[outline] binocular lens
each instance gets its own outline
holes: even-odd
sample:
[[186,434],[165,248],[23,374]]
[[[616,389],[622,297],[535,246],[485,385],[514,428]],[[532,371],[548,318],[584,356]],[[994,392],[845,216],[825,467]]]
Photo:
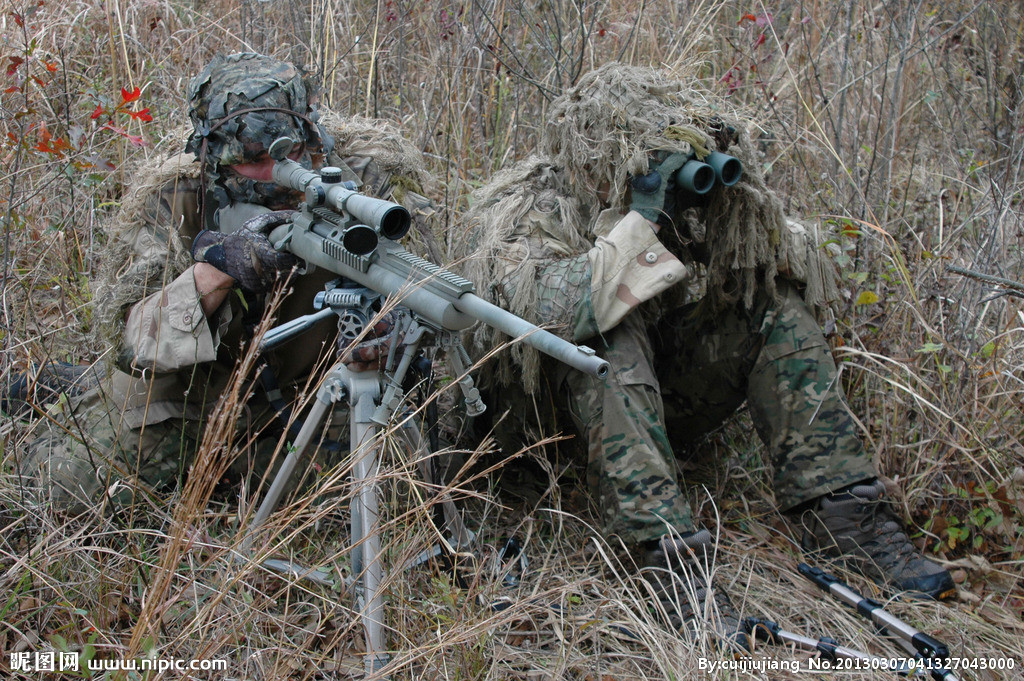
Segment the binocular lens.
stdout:
[[676,183],[686,190],[697,195],[706,194],[714,185],[716,175],[714,169],[706,163],[694,160],[688,160],[676,174]]

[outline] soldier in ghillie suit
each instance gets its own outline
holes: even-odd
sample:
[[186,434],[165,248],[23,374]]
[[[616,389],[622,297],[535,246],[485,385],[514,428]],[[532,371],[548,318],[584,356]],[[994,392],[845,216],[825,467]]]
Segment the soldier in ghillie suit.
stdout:
[[[780,201],[766,185],[745,121],[727,117],[728,107],[708,94],[654,70],[611,64],[584,75],[576,86],[553,102],[541,139],[541,153],[499,174],[476,194],[463,224],[466,241],[456,252],[484,297],[535,323],[546,325],[573,342],[590,344],[613,368],[605,381],[545,363],[530,347],[515,346],[512,358],[497,366],[493,380],[505,398],[521,385],[526,393],[563,396],[588,453],[588,481],[608,537],[617,536],[644,558],[644,571],[673,627],[691,626],[709,594],[718,608],[712,632],[743,647],[748,641],[730,599],[696,568],[711,549],[712,534],[695,524],[680,485],[675,451],[719,425],[745,402],[773,465],[776,500],[793,521],[806,547],[846,558],[865,574],[892,587],[937,597],[953,589],[949,572],[918,554],[882,497],[883,489],[838,386],[836,365],[811,309],[837,293],[835,273],[807,227],[786,218]],[[743,178],[731,187],[719,183],[701,198],[676,186],[676,172],[691,155],[702,160],[715,150],[742,160]],[[481,328],[473,342],[481,354],[504,340]]]
[[[142,170],[109,228],[111,237],[95,299],[95,314],[116,356],[97,386],[73,398],[67,425],[33,442],[18,467],[56,507],[76,512],[111,494],[118,503],[130,503],[138,491],[137,482],[154,489],[171,487],[190,466],[208,419],[221,398],[252,330],[260,323],[275,289],[288,280],[276,312],[278,324],[313,311],[313,297],[333,275],[320,270],[301,277],[293,274],[294,256],[275,251],[265,236],[269,228],[286,221],[302,197],[271,183],[268,146],[282,135],[300,143],[290,156],[306,168],[335,165],[366,194],[403,203],[420,223],[430,213],[430,203],[418,192],[429,191],[430,179],[419,152],[388,125],[378,121],[342,118],[315,110],[313,83],[292,65],[253,53],[217,57],[190,83],[188,95],[192,128],[185,150]],[[276,413],[288,408],[315,368],[335,359],[334,330],[321,325],[265,354],[264,387],[247,400],[235,439],[242,452],[232,467],[238,475],[264,476],[280,430]],[[353,351],[352,360],[373,362],[373,343]]]

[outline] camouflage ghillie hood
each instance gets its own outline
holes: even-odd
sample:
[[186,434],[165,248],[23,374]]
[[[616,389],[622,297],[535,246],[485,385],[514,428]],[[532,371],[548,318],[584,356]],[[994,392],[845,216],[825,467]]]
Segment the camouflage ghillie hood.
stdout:
[[203,201],[203,211],[212,214],[217,208],[241,201],[280,207],[289,204],[290,192],[272,183],[261,182],[236,175],[221,176],[220,167],[258,161],[276,139],[286,137],[304,145],[296,161],[306,168],[312,168],[314,157],[321,158],[330,152],[334,142],[318,121],[318,113],[313,103],[318,87],[292,64],[254,53],[217,55],[190,83],[188,89],[189,116],[193,124],[193,131],[186,145],[186,151],[192,152],[202,165],[202,173],[208,192]]
[[[741,181],[730,188],[717,184],[708,196],[707,208],[675,218],[684,239],[705,238],[709,255],[707,308],[713,310],[740,300],[749,306],[758,287],[775,294],[776,252],[786,223],[782,203],[766,186],[759,158],[750,140],[752,121],[729,113],[734,107],[701,88],[696,78],[684,83],[654,69],[610,63],[583,76],[576,86],[553,102],[540,147],[569,177],[568,186],[581,197],[594,196],[602,186],[607,187],[609,207],[627,210],[629,178],[648,173],[651,152],[680,152],[702,158],[715,149],[741,159],[744,171]],[[697,220],[704,223],[704,230],[693,222]]]
[[[143,163],[133,175],[140,181],[128,191],[120,208],[106,228],[109,241],[100,269],[94,304],[98,332],[105,344],[118,343],[124,326],[124,316],[130,306],[168,284],[192,265],[191,253],[180,238],[175,225],[160,225],[157,231],[146,220],[163,190],[170,186],[180,187],[182,191],[198,192],[200,181],[200,166],[191,153],[178,153]],[[323,126],[339,142],[327,162],[337,164],[352,156],[372,157],[380,186],[370,187],[374,191],[391,191],[393,200],[406,206],[414,216],[415,231],[408,237],[418,248],[434,257],[439,256],[428,221],[430,204],[421,194],[432,196],[435,191],[434,180],[425,167],[421,153],[406,140],[394,126],[382,121],[360,118],[346,118],[324,111]],[[187,131],[183,129],[175,139],[183,139]]]

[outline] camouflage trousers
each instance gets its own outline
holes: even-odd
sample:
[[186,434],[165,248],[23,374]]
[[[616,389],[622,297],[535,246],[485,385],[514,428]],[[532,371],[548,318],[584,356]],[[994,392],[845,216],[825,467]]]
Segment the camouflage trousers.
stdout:
[[757,431],[771,456],[777,502],[783,510],[876,475],[838,385],[836,367],[818,324],[796,290],[783,283],[778,304],[764,300],[751,311],[736,309],[719,314],[712,322],[697,323],[688,307],[662,318],[656,326],[646,330],[633,315],[603,337],[591,340],[613,367],[604,381],[571,371],[565,374],[571,413],[588,447],[588,483],[598,503],[607,535],[616,534],[633,543],[658,538],[670,529],[684,533],[695,528],[690,510],[682,491],[673,449],[716,428],[746,401]]
[[[39,436],[29,444],[16,466],[24,482],[35,490],[39,500],[67,513],[79,513],[106,500],[122,507],[135,503],[145,493],[173,489],[197,462],[204,431],[208,424],[208,415],[192,413],[189,417],[162,414],[146,423],[133,422],[133,410],[122,408],[108,380],[70,402],[64,415],[49,419]],[[263,482],[268,485],[285,455],[278,451],[278,433],[270,405],[256,397],[250,400],[235,425],[226,445],[234,456],[224,476],[233,481],[243,480],[250,491]],[[329,437],[347,440],[347,424],[329,429]],[[339,451],[319,457],[326,464],[332,463]],[[348,410],[339,408],[334,422],[344,421]],[[297,472],[288,486],[292,490],[300,483]],[[160,410],[159,401],[149,406],[154,413]]]

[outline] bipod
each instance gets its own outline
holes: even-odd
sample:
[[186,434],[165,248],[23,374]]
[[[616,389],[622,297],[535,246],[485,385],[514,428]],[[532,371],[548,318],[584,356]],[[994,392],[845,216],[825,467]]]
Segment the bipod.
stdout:
[[894,669],[889,660],[866,652],[840,645],[836,639],[829,637],[821,637],[816,639],[782,629],[777,623],[766,619],[752,617],[743,619],[743,625],[748,636],[776,645],[790,644],[801,650],[819,653],[823,659],[833,662],[843,659],[860,660],[864,662],[863,668],[893,671],[901,676],[908,676],[914,671],[915,667],[901,664]]
[[[366,636],[365,669],[367,676],[377,674],[391,661],[385,645],[382,588],[387,579],[381,559],[378,480],[385,434],[390,433],[404,440],[429,485],[429,452],[412,418],[399,416],[405,396],[403,382],[427,337],[452,335],[429,324],[401,307],[394,338],[403,338],[402,345],[390,352],[384,371],[353,372],[341,360],[332,367],[320,385],[312,407],[240,544],[242,557],[250,553],[253,541],[279,502],[294,471],[314,442],[328,414],[339,401],[349,404],[351,474],[357,490],[351,504],[351,580]],[[372,320],[370,298],[381,296],[372,290],[340,286],[331,288],[317,300],[327,306],[338,316],[340,337],[351,340],[356,330]],[[443,498],[444,524],[437,528],[444,552],[463,550],[475,540],[449,498]],[[330,317],[326,309],[270,331],[262,347],[271,347]],[[442,338],[440,345],[453,345],[464,354],[454,358],[452,349],[446,348],[467,401],[476,397],[477,414],[483,407],[465,370],[464,351],[456,338]],[[260,563],[267,568],[324,583],[328,576],[324,571],[310,570],[287,561],[267,560]],[[445,538],[444,532],[452,532],[451,540]]]
[[883,634],[894,636],[897,643],[917,660],[921,662],[933,678],[939,681],[959,681],[958,677],[944,665],[950,656],[948,646],[931,636],[918,630],[890,613],[877,601],[863,597],[834,575],[825,572],[819,568],[800,563],[797,570],[823,590],[855,610],[859,614],[875,623]]

